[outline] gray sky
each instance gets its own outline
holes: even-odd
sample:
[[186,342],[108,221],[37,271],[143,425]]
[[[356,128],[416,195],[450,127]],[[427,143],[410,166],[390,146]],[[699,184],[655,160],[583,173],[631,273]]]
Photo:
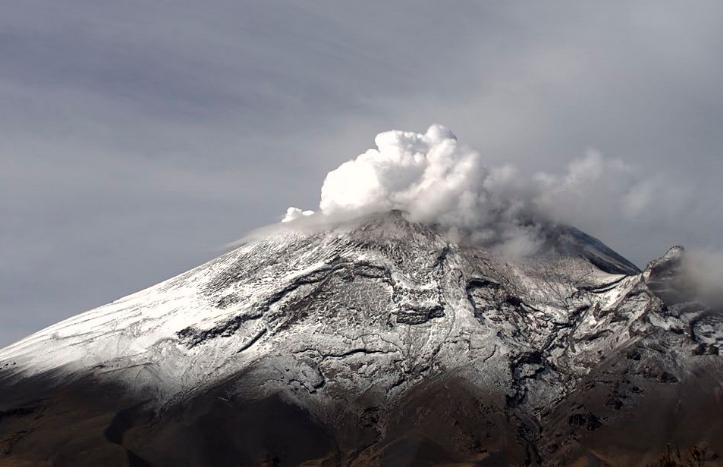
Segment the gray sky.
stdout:
[[607,213],[581,226],[641,266],[674,243],[720,250],[723,227],[723,90],[723,4],[717,1],[679,2],[492,2],[387,1],[381,2],[302,1],[274,2],[162,0],[92,1],[11,0],[3,4],[0,21],[0,346],[50,324],[165,279],[220,253],[224,245],[257,226],[277,221],[288,205],[315,209],[325,173],[371,146],[375,133],[393,128],[423,131],[434,121],[446,125],[493,164],[510,162],[527,171],[557,171],[592,147],[668,182],[657,187],[663,201],[639,219],[619,220]]

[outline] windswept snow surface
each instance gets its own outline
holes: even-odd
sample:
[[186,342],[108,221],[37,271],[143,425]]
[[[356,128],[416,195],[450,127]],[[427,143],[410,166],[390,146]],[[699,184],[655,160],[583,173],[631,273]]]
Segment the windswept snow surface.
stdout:
[[[49,327],[0,351],[0,381],[13,382],[42,378],[49,388],[59,388],[92,375],[97,381],[121,384],[157,410],[171,410],[225,387],[221,400],[258,400],[281,395],[308,413],[336,439],[336,459],[345,464],[373,465],[389,453],[398,426],[416,426],[421,420],[401,422],[410,410],[431,410],[430,394],[455,394],[453,401],[440,402],[440,421],[458,417],[452,405],[477,400],[447,431],[445,449],[466,460],[498,455],[512,463],[542,464],[549,459],[573,461],[592,444],[578,434],[625,421],[618,409],[637,400],[648,385],[682,381],[701,368],[716,363],[723,335],[720,316],[676,290],[678,251],[671,252],[642,272],[597,240],[569,227],[547,227],[546,249],[535,256],[510,260],[456,233],[408,220],[403,213],[395,211],[327,225],[314,225],[310,215],[252,234],[227,254],[172,279]],[[602,381],[616,381],[614,395],[593,396],[603,401],[595,416],[584,402],[567,407]],[[699,436],[711,446],[723,430]],[[464,441],[487,432],[486,439]],[[580,414],[568,420],[565,413]],[[448,388],[439,393],[436,384]]]
[[[479,317],[475,317],[474,301],[465,296],[478,276],[492,276],[526,299],[531,307],[545,309],[539,325],[544,327],[548,315],[566,319],[570,312],[559,297],[573,293],[578,285],[618,284],[606,292],[596,292],[587,299],[608,308],[640,280],[619,281],[621,276],[600,271],[580,257],[559,256],[541,269],[534,261],[515,266],[472,246],[450,242],[442,231],[409,222],[399,212],[385,216],[366,216],[363,221],[346,222],[320,232],[280,228],[261,239],[251,239],[221,257],[167,281],[53,325],[0,351],[0,365],[12,362],[12,371],[24,377],[60,368],[72,375],[87,370],[156,385],[166,397],[217,379],[287,345],[295,346],[284,337],[288,333],[301,343],[308,339],[331,351],[359,347],[373,341],[397,352],[405,345],[398,329],[378,329],[383,322],[409,326],[425,324],[426,349],[417,349],[423,359],[426,352],[438,352],[448,338],[480,333]],[[319,312],[331,313],[340,326],[329,326],[329,321],[312,316],[294,324],[292,332],[284,331],[297,317],[284,313],[284,306],[344,274],[350,277],[335,290],[337,296]],[[468,264],[466,255],[484,258],[482,264]],[[378,302],[378,309],[365,310],[373,300]],[[596,244],[586,244],[584,249],[596,249]],[[607,256],[608,252],[597,248],[596,253]],[[617,269],[617,258],[609,262]]]

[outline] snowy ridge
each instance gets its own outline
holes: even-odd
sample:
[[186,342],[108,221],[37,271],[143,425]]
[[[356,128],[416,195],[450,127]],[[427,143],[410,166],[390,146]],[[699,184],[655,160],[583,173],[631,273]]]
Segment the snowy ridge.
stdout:
[[[383,300],[393,291],[392,310],[381,305],[377,312],[401,325],[435,323],[425,334],[428,342],[452,335],[478,334],[481,316],[475,316],[474,284],[465,286],[473,303],[449,282],[452,275],[471,282],[480,265],[466,264],[470,256],[480,258],[490,270],[485,271],[514,293],[532,315],[540,314],[540,325],[569,318],[571,306],[598,308],[602,314],[618,305],[642,279],[606,273],[577,257],[561,257],[552,269],[548,261],[541,272],[533,263],[516,266],[491,257],[486,253],[448,242],[443,235],[421,225],[408,223],[399,213],[383,217],[372,217],[370,223],[343,225],[322,233],[281,232],[262,240],[254,240],[219,258],[179,276],[96,309],[65,320],[8,347],[0,352],[0,362],[13,362],[13,371],[27,376],[59,368],[74,372],[94,368],[103,373],[123,371],[128,367],[153,366],[153,376],[175,391],[221,375],[228,359],[244,351],[244,361],[252,362],[257,354],[272,351],[275,341],[285,340],[283,330],[290,318],[280,315],[283,304],[314,289],[341,271],[378,285],[378,291],[359,289],[352,298]],[[364,334],[353,328],[346,340],[330,333],[318,344],[345,349]],[[298,324],[293,337],[303,342],[303,334],[317,334],[327,323],[314,321]],[[586,329],[590,332],[606,323],[587,313],[576,332]],[[399,330],[385,331],[387,340],[400,342]],[[346,327],[356,324],[353,316],[337,316]],[[609,256],[608,250],[597,250],[600,257]],[[429,261],[445,262],[435,268]],[[366,242],[383,242],[370,248]],[[594,249],[597,244],[586,244],[583,248]],[[584,298],[573,296],[584,291]],[[401,267],[397,260],[408,262]],[[615,269],[621,263],[615,258]]]
[[[545,438],[568,429],[567,420],[558,428],[553,409],[565,405],[610,362],[624,361],[622,382],[633,368],[643,381],[680,381],[718,352],[723,338],[719,316],[701,305],[668,293],[675,288],[674,254],[668,255],[642,272],[596,240],[581,233],[564,237],[566,248],[512,262],[468,241],[453,240],[439,228],[408,221],[401,212],[390,212],[320,228],[295,228],[292,222],[277,230],[251,236],[233,251],[181,275],[124,298],[56,324],[0,351],[1,380],[9,381],[49,375],[51,387],[90,375],[102,381],[121,382],[157,407],[167,409],[196,400],[215,388],[233,384],[221,399],[255,400],[283,394],[334,432],[345,433],[347,421],[374,415],[369,427],[378,441],[389,435],[391,420],[380,414],[401,408],[423,388],[454,377],[493,402],[489,410],[500,412],[515,430],[527,464],[541,463],[542,452],[566,452],[579,441],[570,441],[566,448]],[[371,443],[362,450],[351,437],[349,456],[360,459],[383,448]],[[654,359],[643,363],[630,356],[654,354]],[[623,395],[607,405],[622,408]],[[581,415],[582,422],[597,425]]]

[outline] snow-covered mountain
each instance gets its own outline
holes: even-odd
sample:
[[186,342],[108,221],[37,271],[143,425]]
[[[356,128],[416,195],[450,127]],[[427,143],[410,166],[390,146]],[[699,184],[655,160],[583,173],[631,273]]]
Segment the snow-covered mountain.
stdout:
[[222,257],[150,288],[56,324],[0,351],[0,465],[442,465],[644,465],[656,462],[673,446],[685,456],[697,456],[714,465],[723,453],[723,365],[717,351],[723,342],[723,316],[692,298],[680,268],[683,249],[676,247],[642,271],[597,240],[570,226],[543,227],[543,248],[534,256],[514,260],[437,226],[411,222],[399,211],[330,224],[312,226],[304,219],[254,233]]

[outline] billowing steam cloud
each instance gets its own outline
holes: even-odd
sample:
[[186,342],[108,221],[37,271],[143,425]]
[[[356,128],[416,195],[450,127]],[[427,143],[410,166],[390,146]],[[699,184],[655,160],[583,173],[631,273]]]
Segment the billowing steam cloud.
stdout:
[[[629,167],[621,161],[607,159],[595,151],[590,151],[582,158],[571,162],[565,173],[557,175],[545,173],[524,176],[513,166],[485,167],[479,153],[459,142],[450,130],[440,125],[433,125],[423,134],[401,131],[390,131],[379,134],[375,139],[376,146],[328,173],[321,189],[320,215],[331,217],[349,217],[395,209],[406,211],[411,220],[438,224],[472,231],[477,240],[495,244],[508,253],[523,255],[533,252],[539,243],[536,231],[539,220],[570,223],[586,228],[599,219],[625,215],[632,217],[640,215],[652,200],[653,183],[644,181]],[[289,222],[315,213],[290,207],[283,220]]]
[[328,174],[322,186],[320,208],[325,215],[346,214],[358,214],[395,209],[406,210],[414,220],[464,225],[480,224],[480,217],[488,209],[482,209],[487,171],[481,166],[479,154],[460,144],[450,130],[438,125],[432,125],[425,134],[397,131],[391,131],[379,134],[375,139],[377,148],[371,149],[342,165]]
[[[490,168],[483,167],[479,153],[460,143],[451,131],[440,125],[433,125],[423,134],[399,131],[390,131],[379,134],[375,139],[376,147],[341,165],[327,175],[321,190],[320,214],[332,218],[357,216],[370,213],[399,209],[405,211],[413,221],[432,222],[454,228],[462,228],[472,232],[477,240],[497,244],[508,253],[527,254],[535,250],[537,241],[529,221],[534,215],[531,202],[534,198],[533,186],[521,182],[516,170],[509,166]],[[283,220],[289,222],[314,213],[290,207]]]
[[286,213],[282,219],[282,223],[290,222],[301,218],[310,216],[314,214],[314,211],[310,210],[304,210],[294,207],[289,207],[286,212]]
[[[459,142],[450,130],[440,125],[433,125],[423,134],[401,131],[388,131],[375,136],[376,146],[328,173],[322,186],[319,212],[290,207],[282,222],[293,222],[303,218],[345,218],[394,209],[404,210],[411,220],[447,226],[452,232],[463,231],[474,240],[490,245],[503,254],[518,257],[535,253],[543,240],[539,229],[547,223],[566,223],[596,234],[608,224],[638,222],[648,227],[679,221],[680,216],[696,202],[691,190],[659,174],[640,173],[619,159],[607,158],[595,150],[589,150],[583,157],[574,160],[560,173],[525,174],[513,166],[485,167],[479,153]],[[718,304],[723,304],[723,254],[716,249],[703,253],[699,250],[689,250],[688,270],[701,295]]]
[[723,311],[723,250],[703,249],[691,249],[686,252],[685,264],[684,262],[686,273],[695,285],[697,294],[702,301]]

